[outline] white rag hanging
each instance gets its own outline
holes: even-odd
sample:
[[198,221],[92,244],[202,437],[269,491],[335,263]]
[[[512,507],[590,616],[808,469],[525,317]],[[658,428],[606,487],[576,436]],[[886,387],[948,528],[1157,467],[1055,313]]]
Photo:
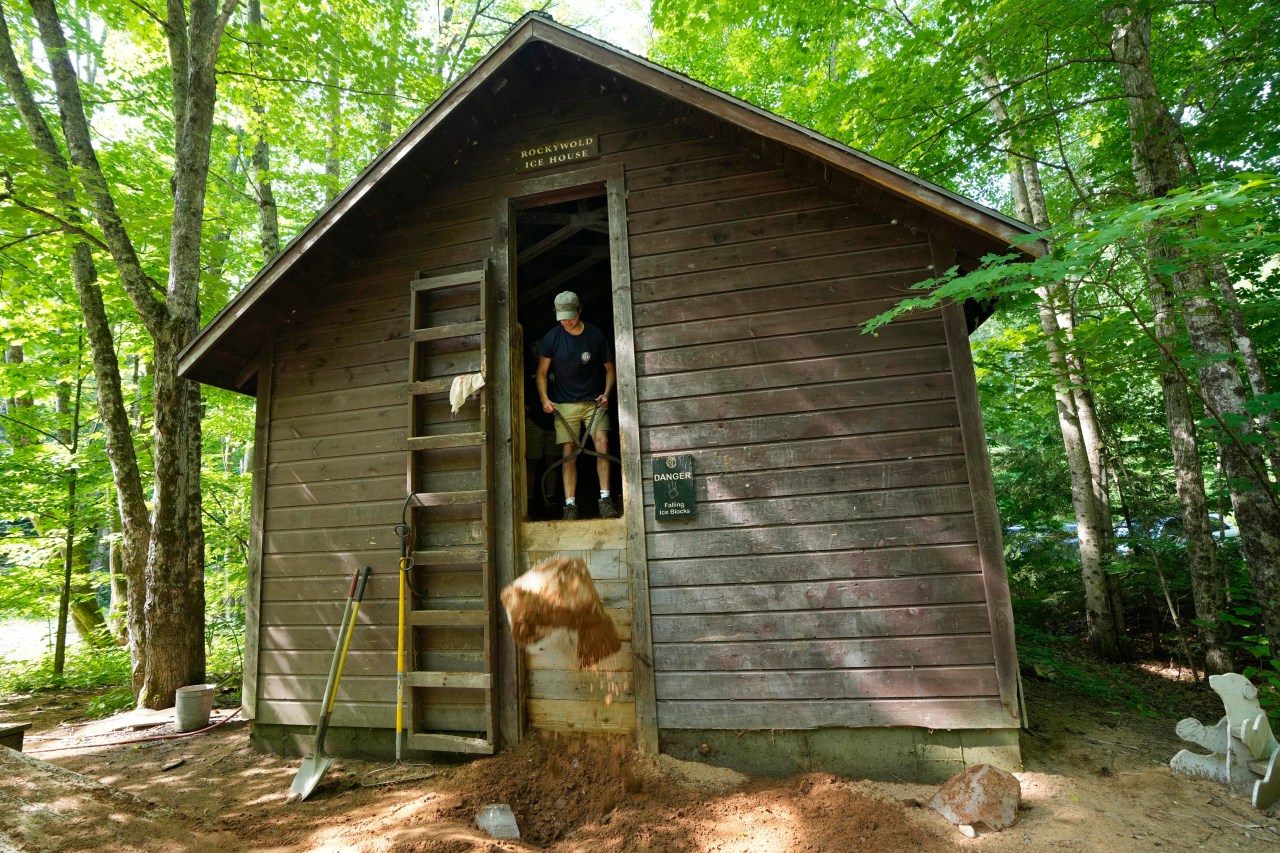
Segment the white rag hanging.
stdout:
[[481,373],[461,375],[455,377],[451,385],[449,396],[452,414],[456,415],[468,397],[478,392],[486,384]]

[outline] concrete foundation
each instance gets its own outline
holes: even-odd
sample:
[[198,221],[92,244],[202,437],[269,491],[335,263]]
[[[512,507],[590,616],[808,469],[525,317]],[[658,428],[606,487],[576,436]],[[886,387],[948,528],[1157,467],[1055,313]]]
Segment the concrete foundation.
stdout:
[[660,734],[660,751],[685,760],[698,761],[758,775],[783,776],[804,772],[826,772],[848,777],[897,781],[942,782],[969,765],[987,763],[1008,771],[1022,770],[1018,729],[955,730],[951,731],[908,728],[857,729],[829,728],[803,731],[705,731],[663,730]]
[[[845,777],[930,783],[943,782],[967,766],[986,763],[1008,771],[1022,770],[1018,729],[934,730],[911,728],[854,729],[826,728],[801,731],[664,730],[660,732],[660,750],[676,758],[727,767],[755,775],[782,776],[805,772],[827,772]],[[327,731],[325,752],[332,756],[391,761],[395,756],[394,733],[386,729],[339,727]],[[288,757],[301,757],[310,753],[314,739],[314,727],[252,724],[250,742],[256,750]],[[402,748],[403,760],[445,762],[470,760],[477,756],[417,751]]]

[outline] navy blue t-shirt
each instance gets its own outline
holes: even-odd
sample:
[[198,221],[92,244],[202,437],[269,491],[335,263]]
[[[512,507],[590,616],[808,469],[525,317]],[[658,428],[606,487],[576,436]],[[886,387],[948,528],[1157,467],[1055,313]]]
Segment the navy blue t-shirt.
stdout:
[[553,402],[591,402],[605,391],[605,364],[614,362],[611,341],[598,328],[584,322],[582,332],[576,337],[557,324],[541,340],[539,355],[551,359],[548,394]]

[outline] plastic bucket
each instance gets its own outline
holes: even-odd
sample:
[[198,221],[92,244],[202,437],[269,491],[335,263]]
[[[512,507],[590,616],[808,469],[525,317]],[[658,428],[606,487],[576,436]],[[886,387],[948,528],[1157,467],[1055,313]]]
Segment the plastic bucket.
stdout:
[[199,730],[208,726],[212,709],[215,687],[212,683],[181,687],[176,690],[175,718],[177,732],[187,732]]

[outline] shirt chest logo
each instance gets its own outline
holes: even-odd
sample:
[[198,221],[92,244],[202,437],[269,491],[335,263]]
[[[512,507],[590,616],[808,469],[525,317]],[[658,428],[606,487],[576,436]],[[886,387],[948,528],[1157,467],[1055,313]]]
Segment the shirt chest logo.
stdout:
[[585,351],[581,353],[581,361],[585,364],[591,361],[592,357],[590,352]]

